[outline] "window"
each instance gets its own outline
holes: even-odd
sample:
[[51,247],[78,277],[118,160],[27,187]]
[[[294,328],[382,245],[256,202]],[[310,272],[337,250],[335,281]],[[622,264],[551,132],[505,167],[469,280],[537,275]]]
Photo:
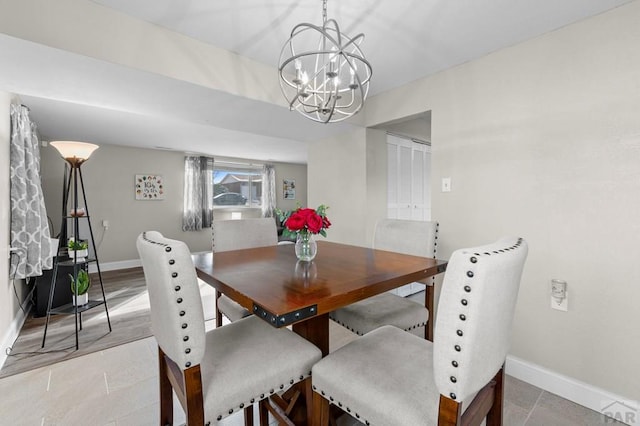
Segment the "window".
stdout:
[[259,166],[250,164],[215,162],[213,178],[214,188],[213,204],[214,208],[229,207],[229,206],[238,207],[262,208],[262,166]]

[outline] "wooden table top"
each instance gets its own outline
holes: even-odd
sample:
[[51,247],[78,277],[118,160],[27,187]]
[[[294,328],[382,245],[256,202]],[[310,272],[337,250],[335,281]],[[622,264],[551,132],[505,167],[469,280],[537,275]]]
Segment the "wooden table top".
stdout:
[[293,324],[313,316],[321,315],[342,307],[411,282],[423,280],[446,270],[446,261],[323,241],[318,241],[318,256],[311,262],[301,262],[296,259],[293,244],[281,245],[216,253],[203,253],[192,256],[199,278],[277,327]]

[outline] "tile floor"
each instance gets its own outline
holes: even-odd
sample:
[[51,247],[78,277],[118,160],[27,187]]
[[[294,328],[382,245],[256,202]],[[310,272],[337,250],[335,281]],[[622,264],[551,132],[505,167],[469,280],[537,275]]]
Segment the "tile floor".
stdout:
[[[40,425],[91,426],[157,426],[158,422],[156,340],[152,337],[2,379],[0,381],[0,425],[36,426]],[[550,426],[594,425],[613,424],[597,413],[511,377],[507,377],[505,403],[505,425]],[[331,323],[331,351],[353,339],[354,335],[338,325]],[[224,426],[239,426],[244,423],[240,412],[225,419],[220,424]],[[184,416],[179,405],[174,403],[175,424],[184,424]],[[339,426],[353,426],[361,424],[344,415],[339,421]],[[214,321],[208,321],[208,327],[213,327]]]

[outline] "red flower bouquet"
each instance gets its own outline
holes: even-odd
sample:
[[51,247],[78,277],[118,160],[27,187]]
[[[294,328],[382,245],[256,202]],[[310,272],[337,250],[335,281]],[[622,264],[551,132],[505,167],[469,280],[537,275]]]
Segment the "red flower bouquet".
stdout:
[[299,208],[293,211],[283,213],[279,213],[280,219],[284,226],[283,236],[288,237],[294,237],[298,234],[319,234],[326,237],[326,230],[332,225],[326,215],[326,211],[328,207],[324,205],[320,205],[317,209],[303,208]]

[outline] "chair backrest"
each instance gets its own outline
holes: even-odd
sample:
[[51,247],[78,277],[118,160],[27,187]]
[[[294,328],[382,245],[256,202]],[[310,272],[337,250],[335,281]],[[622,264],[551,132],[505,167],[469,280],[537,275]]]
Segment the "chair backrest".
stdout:
[[220,252],[276,245],[278,241],[276,224],[274,218],[256,218],[254,219],[228,220],[214,220],[212,226],[212,248],[214,252]]
[[142,262],[146,283],[149,294],[152,329],[159,346],[166,355],[184,370],[200,363],[204,355],[205,347],[205,333],[204,318],[197,277],[189,249],[184,242],[163,237],[159,232],[147,231],[138,236],[136,245]]
[[400,220],[393,219],[383,219],[378,222],[375,230],[373,247],[377,249],[419,256],[430,257],[435,257],[438,226],[438,222],[428,221]]
[[509,237],[488,245],[457,250],[453,253],[448,263],[442,287],[435,326],[434,349],[434,376],[439,393],[460,402],[478,391],[492,379],[504,363],[509,348],[512,321],[522,273],[528,250],[527,244],[523,239]]

